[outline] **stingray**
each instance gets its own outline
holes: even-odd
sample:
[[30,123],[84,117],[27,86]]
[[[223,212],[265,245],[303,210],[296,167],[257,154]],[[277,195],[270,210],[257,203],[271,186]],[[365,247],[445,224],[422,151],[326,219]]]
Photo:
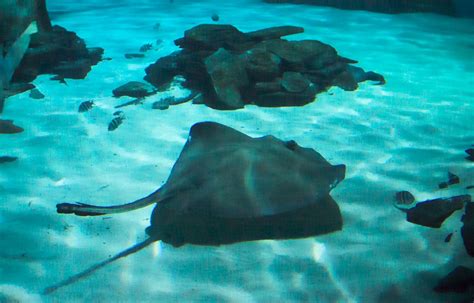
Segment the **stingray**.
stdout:
[[294,140],[282,141],[272,136],[253,138],[224,125],[212,122],[201,122],[192,126],[187,141],[166,182],[163,186],[148,196],[130,203],[116,206],[96,206],[80,203],[62,203],[57,205],[57,213],[68,213],[83,216],[93,216],[125,212],[144,207],[156,203],[151,218],[151,225],[145,230],[149,237],[142,242],[60,283],[45,289],[45,293],[50,293],[61,287],[80,280],[98,269],[118,259],[131,254],[159,240],[177,247],[187,244],[214,246],[224,244],[267,239],[295,239],[330,233],[342,229],[342,217],[338,206],[328,193],[345,177],[345,165],[332,165],[313,149],[301,147]]

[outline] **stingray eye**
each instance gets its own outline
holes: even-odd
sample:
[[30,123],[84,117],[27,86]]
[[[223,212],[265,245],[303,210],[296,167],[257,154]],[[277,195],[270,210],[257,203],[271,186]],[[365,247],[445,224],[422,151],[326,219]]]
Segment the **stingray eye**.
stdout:
[[289,149],[293,151],[297,148],[298,144],[293,140],[290,140],[285,142],[285,146]]

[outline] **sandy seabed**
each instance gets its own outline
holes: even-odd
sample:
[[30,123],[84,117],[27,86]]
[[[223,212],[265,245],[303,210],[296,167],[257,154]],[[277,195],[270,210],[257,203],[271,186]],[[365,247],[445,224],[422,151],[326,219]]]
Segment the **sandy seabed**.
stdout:
[[[474,144],[474,21],[427,14],[389,15],[304,6],[272,5],[249,0],[221,2],[208,0],[195,3],[157,1],[103,1],[48,1],[53,22],[76,32],[91,46],[101,46],[112,60],[98,63],[85,80],[68,80],[66,86],[41,75],[34,83],[47,98],[35,101],[25,93],[8,99],[2,119],[12,119],[26,130],[22,134],[0,136],[1,153],[18,156],[20,160],[0,166],[0,294],[26,302],[363,302],[458,302],[461,296],[436,294],[432,290],[438,279],[458,265],[472,266],[474,262],[467,256],[459,233],[461,212],[456,213],[438,230],[407,223],[403,214],[392,206],[394,192],[407,189],[421,200],[467,193],[465,186],[474,184],[474,165],[464,159],[463,150]],[[152,207],[115,216],[82,218],[56,215],[55,204],[64,201],[106,205],[131,201],[149,194],[165,181],[186,140],[190,126],[199,121],[214,121],[228,125],[252,136],[272,135],[285,140],[293,139],[302,146],[314,148],[333,164],[347,164],[347,177],[332,193],[343,213],[344,229],[340,232],[308,239],[285,241],[262,241],[217,247],[186,246],[178,248],[159,243],[103,269],[85,280],[46,296],[39,295],[43,289],[144,239]],[[335,47],[340,55],[360,61],[358,66],[381,73],[388,81],[383,87],[362,83],[356,92],[348,92],[335,88],[318,96],[316,101],[303,107],[287,108],[261,108],[251,105],[239,111],[217,111],[201,105],[181,104],[162,111],[150,109],[160,94],[151,97],[142,105],[123,108],[127,119],[115,132],[106,131],[115,106],[128,100],[111,98],[111,90],[131,80],[142,80],[147,65],[177,49],[172,42],[195,24],[211,23],[210,17],[215,11],[220,17],[220,23],[230,23],[245,31],[280,25],[301,25],[306,31],[289,39],[318,39]],[[123,53],[137,52],[144,43],[154,43],[158,38],[164,41],[142,59],[126,60]],[[447,170],[460,176],[462,184],[440,191],[436,185],[446,179]],[[77,114],[79,103],[93,99],[97,107],[85,114]],[[452,242],[444,243],[444,237],[454,231]]]

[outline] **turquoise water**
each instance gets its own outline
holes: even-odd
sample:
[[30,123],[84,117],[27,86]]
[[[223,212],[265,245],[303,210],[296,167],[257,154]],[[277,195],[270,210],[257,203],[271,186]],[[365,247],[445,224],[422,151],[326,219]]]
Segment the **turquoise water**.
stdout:
[[[110,2],[48,1],[52,23],[74,31],[90,46],[101,46],[112,60],[99,62],[84,80],[67,80],[67,86],[49,80],[49,75],[40,76],[33,82],[46,97],[36,101],[24,93],[7,99],[2,119],[12,119],[26,130],[22,133],[0,137],[0,147],[20,160],[0,167],[0,292],[24,302],[368,302],[457,302],[461,296],[434,293],[431,287],[457,265],[473,266],[473,262],[465,252],[459,231],[462,212],[455,212],[439,230],[407,223],[404,214],[392,206],[394,192],[401,190],[410,190],[419,201],[468,193],[465,186],[474,184],[474,165],[464,160],[464,150],[474,144],[474,21],[431,14],[411,14],[391,15],[308,6],[274,5],[248,0],[223,3],[208,0],[191,3],[184,2],[120,1]],[[185,246],[178,248],[159,243],[103,269],[84,280],[46,296],[41,294],[43,288],[59,281],[144,239],[152,207],[104,218],[63,216],[56,214],[55,203],[66,201],[104,205],[125,203],[149,194],[165,181],[185,142],[191,125],[201,121],[216,121],[254,136],[272,135],[317,150],[332,164],[347,164],[346,178],[331,194],[340,206],[344,221],[344,230],[327,235],[298,240],[249,242],[217,247]],[[334,87],[304,107],[266,108],[251,106],[235,111],[217,111],[204,106],[186,103],[161,111],[151,109],[151,104],[162,95],[151,96],[142,106],[126,107],[126,121],[114,133],[106,130],[115,106],[123,102],[112,97],[111,90],[131,80],[141,80],[148,65],[178,49],[173,43],[185,30],[202,23],[210,23],[213,12],[220,16],[219,23],[232,24],[243,31],[288,24],[305,27],[305,32],[288,38],[293,40],[316,39],[334,46],[342,56],[357,60],[360,67],[382,73],[388,82],[383,87],[361,82],[358,91],[348,92]],[[164,42],[141,59],[126,60],[123,53],[137,52],[140,46],[159,39]],[[441,191],[436,186],[446,178],[447,171],[456,172],[463,184]],[[97,107],[86,115],[76,114],[79,103],[93,98]],[[444,237],[454,231],[452,242],[444,243]],[[179,89],[165,94],[184,94]]]

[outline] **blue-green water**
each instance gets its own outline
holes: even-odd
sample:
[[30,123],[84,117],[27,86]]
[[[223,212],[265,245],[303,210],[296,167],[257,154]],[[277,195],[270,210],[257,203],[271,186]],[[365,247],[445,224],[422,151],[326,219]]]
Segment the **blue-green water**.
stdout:
[[[24,302],[400,302],[458,302],[463,295],[434,293],[432,289],[439,279],[458,265],[472,266],[473,262],[464,249],[460,232],[462,211],[456,212],[438,230],[407,223],[403,213],[392,206],[394,192],[406,189],[411,191],[419,201],[468,193],[465,186],[474,184],[474,165],[464,159],[464,150],[474,144],[474,21],[433,14],[412,14],[390,15],[358,11],[347,11],[315,6],[273,5],[254,0],[220,2],[209,0],[189,3],[177,0],[173,3],[145,1],[94,2],[90,1],[49,1],[48,6],[53,23],[74,31],[90,46],[101,46],[112,60],[99,62],[84,80],[67,80],[67,86],[51,80],[49,75],[40,76],[33,82],[46,97],[41,100],[33,100],[25,93],[8,98],[2,118],[13,120],[25,129],[24,133],[0,136],[0,151],[20,157],[17,161],[0,166],[0,294]],[[331,194],[340,206],[344,221],[343,230],[327,235],[297,240],[248,242],[218,247],[186,245],[180,248],[160,243],[102,269],[86,279],[47,296],[41,294],[43,288],[59,281],[144,239],[152,207],[105,218],[63,216],[56,214],[55,203],[66,201],[105,205],[125,203],[149,194],[165,181],[187,138],[189,128],[199,121],[216,121],[254,136],[273,135],[284,140],[294,140],[302,146],[314,148],[333,164],[347,164],[346,178]],[[121,102],[111,96],[111,90],[131,80],[141,80],[148,65],[178,49],[172,42],[193,26],[211,22],[212,13],[218,13],[221,24],[233,24],[243,32],[287,24],[305,27],[305,32],[288,38],[292,40],[316,39],[334,46],[340,55],[358,60],[358,66],[381,73],[388,81],[383,87],[361,82],[358,91],[348,92],[334,87],[318,96],[316,101],[303,107],[269,108],[251,106],[235,111],[218,111],[204,106],[185,103],[160,112],[150,107],[160,94],[152,97],[141,106],[126,107],[126,121],[114,133],[106,130],[115,106]],[[126,60],[123,53],[137,52],[144,43],[154,43],[158,38],[164,42],[140,59]],[[447,171],[455,172],[463,183],[441,191],[436,186],[446,178]],[[97,107],[85,116],[76,114],[79,103],[93,98]],[[453,239],[445,244],[444,237],[454,231]],[[184,94],[179,89],[165,94]]]

